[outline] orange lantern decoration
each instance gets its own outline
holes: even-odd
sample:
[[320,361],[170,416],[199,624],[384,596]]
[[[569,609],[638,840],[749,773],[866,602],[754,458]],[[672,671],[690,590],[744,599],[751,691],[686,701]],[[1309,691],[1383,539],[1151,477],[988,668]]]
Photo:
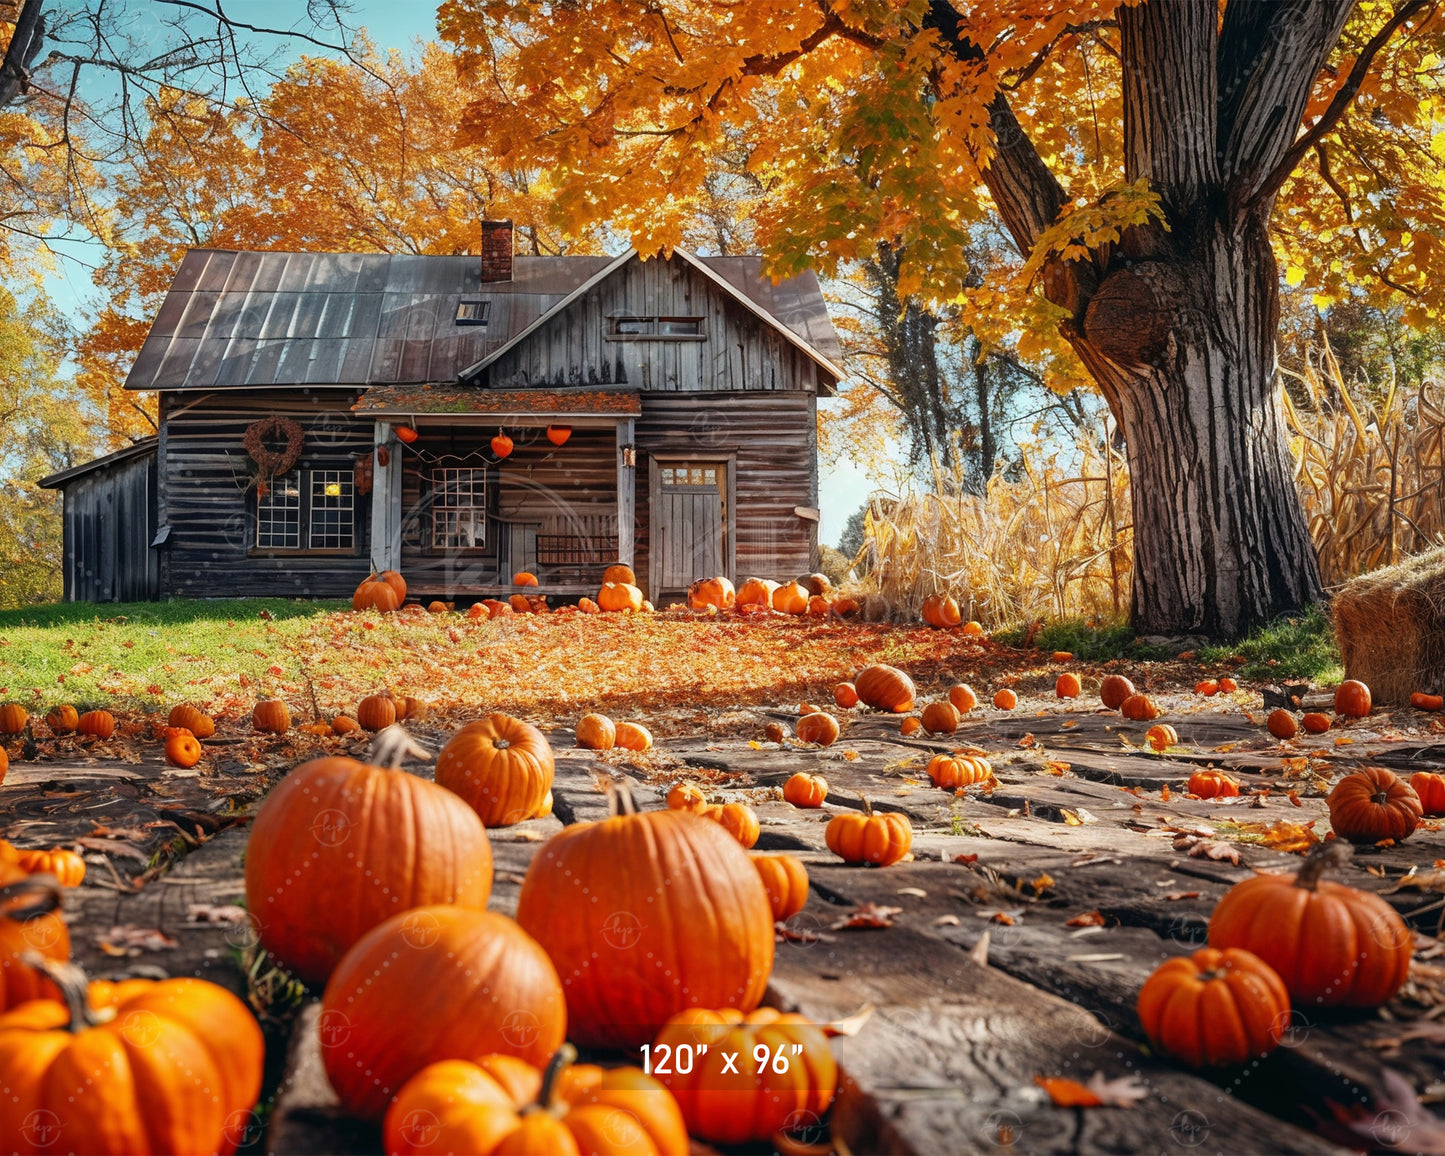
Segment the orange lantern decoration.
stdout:
[[419,435],[417,431],[413,428],[408,426],[396,426],[395,431],[396,435],[399,440],[406,444],[412,444],[418,439]]
[[546,435],[549,441],[555,446],[561,446],[567,442],[570,437],[572,431],[570,426],[549,425],[546,430]]
[[491,449],[498,459],[504,459],[512,453],[514,447],[512,439],[500,429],[498,434],[491,439]]

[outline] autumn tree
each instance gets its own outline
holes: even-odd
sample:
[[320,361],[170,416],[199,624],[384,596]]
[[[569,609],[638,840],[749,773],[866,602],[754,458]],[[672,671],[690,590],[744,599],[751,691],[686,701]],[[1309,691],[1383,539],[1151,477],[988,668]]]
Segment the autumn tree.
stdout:
[[[1128,442],[1136,549],[1133,618],[1139,630],[1229,635],[1321,596],[1319,573],[1293,483],[1278,392],[1276,345],[1281,275],[1327,301],[1353,289],[1402,303],[1405,320],[1418,324],[1440,305],[1440,183],[1434,126],[1439,107],[1442,16],[1427,0],[1290,0],[1170,0],[1019,3],[1015,0],[786,0],[747,6],[724,0],[660,0],[645,7],[605,0],[541,6],[519,0],[445,0],[438,23],[466,66],[495,81],[469,109],[463,131],[510,163],[550,165],[563,225],[610,219],[647,252],[676,242],[682,231],[672,205],[698,186],[708,152],[723,135],[750,142],[750,165],[768,191],[756,235],[780,274],[814,262],[826,270],[884,240],[908,245],[903,287],[969,306],[981,327],[1016,325],[1100,390]],[[964,251],[970,224],[997,216],[1023,258],[1016,270],[969,289]]]

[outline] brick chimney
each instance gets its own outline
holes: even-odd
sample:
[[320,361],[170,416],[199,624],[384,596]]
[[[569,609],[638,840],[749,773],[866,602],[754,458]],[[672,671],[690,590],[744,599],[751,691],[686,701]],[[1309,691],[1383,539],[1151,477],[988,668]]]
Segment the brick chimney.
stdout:
[[497,221],[483,220],[481,224],[481,279],[483,283],[510,282],[513,276],[513,224],[511,220]]

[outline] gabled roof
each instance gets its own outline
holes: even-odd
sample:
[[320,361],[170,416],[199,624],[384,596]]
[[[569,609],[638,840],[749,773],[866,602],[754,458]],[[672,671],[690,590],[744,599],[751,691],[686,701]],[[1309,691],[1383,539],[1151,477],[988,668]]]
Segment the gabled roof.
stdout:
[[[628,258],[516,256],[512,281],[482,283],[480,258],[470,255],[243,252],[196,248],[186,254],[125,384],[133,390],[239,389],[278,386],[354,387],[456,381],[460,371],[484,362],[602,273]],[[809,272],[775,286],[761,275],[760,257],[700,258],[682,255],[839,377],[833,365],[841,356],[817,279]],[[490,312],[485,327],[455,324],[457,302],[465,298],[486,298]]]
[[158,439],[155,435],[138,440],[134,443],[119,450],[41,478],[38,483],[42,488],[55,489],[61,488],[67,483],[94,471],[117,465],[133,458],[157,452]]

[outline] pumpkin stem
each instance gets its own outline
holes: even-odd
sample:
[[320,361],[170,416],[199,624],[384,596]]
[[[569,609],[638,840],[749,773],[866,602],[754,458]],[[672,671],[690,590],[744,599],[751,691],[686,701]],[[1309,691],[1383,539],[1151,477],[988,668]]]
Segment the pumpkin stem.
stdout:
[[393,770],[399,769],[403,760],[408,758],[421,761],[433,761],[434,754],[417,743],[401,724],[393,723],[377,733],[367,754],[368,761],[377,766],[386,766]]
[[[0,916],[19,922],[28,921],[60,909],[63,905],[63,894],[57,878],[53,874],[37,873],[0,888]],[[27,905],[23,902],[27,897],[34,901]]]
[[72,962],[49,959],[36,952],[28,951],[21,955],[21,962],[42,974],[59,988],[69,1013],[69,1018],[64,1030],[77,1034],[106,1022],[106,1018],[95,1014],[89,1006],[88,995],[88,977],[80,966]]
[[577,1060],[578,1052],[572,1044],[565,1042],[551,1058],[545,1070],[542,1083],[536,1103],[540,1110],[548,1111],[560,1117],[565,1111],[559,1112],[554,1101],[556,1093],[556,1084],[563,1072]]
[[637,814],[637,807],[630,785],[614,780],[609,782],[607,786],[609,817],[614,817]]
[[874,810],[870,800],[864,795],[860,793],[860,798],[863,804],[864,810],[867,815],[871,817],[874,813]]
[[1311,850],[1295,879],[1295,885],[1311,891],[1316,890],[1319,882],[1327,870],[1343,867],[1350,859],[1352,852],[1350,846],[1339,839],[1319,844]]

